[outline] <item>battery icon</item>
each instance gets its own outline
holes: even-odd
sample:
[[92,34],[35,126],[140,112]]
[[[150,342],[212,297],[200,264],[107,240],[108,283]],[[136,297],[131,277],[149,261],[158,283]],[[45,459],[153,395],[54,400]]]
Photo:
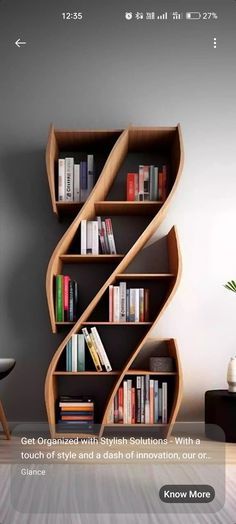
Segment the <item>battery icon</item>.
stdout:
[[186,15],[186,19],[189,20],[199,20],[201,17],[201,13],[199,12],[187,12]]

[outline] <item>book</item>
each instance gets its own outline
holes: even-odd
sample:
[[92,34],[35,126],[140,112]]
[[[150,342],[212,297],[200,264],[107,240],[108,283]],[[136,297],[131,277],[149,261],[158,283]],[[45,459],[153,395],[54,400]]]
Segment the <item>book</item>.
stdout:
[[80,200],[80,164],[74,164],[74,201],[79,202]]
[[149,316],[150,298],[150,289],[146,288],[144,290],[144,321],[147,322],[149,321]]
[[63,282],[64,298],[64,302],[63,306],[64,312],[64,321],[69,321],[69,287],[70,277],[67,275],[66,274],[63,278]]
[[150,423],[150,377],[149,375],[145,375],[145,391],[144,410],[144,419],[145,423]]
[[98,255],[99,253],[99,244],[98,227],[98,222],[96,221],[92,221],[92,254],[94,255]]
[[92,221],[87,221],[86,238],[86,254],[92,254],[93,236],[93,225]]
[[142,377],[138,376],[136,378],[136,421],[137,423],[141,423],[141,378]]
[[167,424],[167,382],[163,382],[162,385],[162,422],[163,424]]
[[71,336],[72,346],[72,372],[77,372],[77,336],[78,335],[74,334]]
[[154,423],[158,423],[159,416],[158,407],[158,380],[154,380]]
[[119,387],[118,392],[118,421],[119,423],[123,423],[123,388],[121,387]]
[[112,368],[106,352],[103,344],[97,329],[96,327],[92,327],[91,330],[92,334],[94,338],[96,349],[99,356],[101,362],[104,366],[107,372],[112,371]]
[[65,159],[59,158],[58,163],[58,200],[61,201],[65,201]]
[[102,227],[104,239],[105,245],[105,252],[106,254],[110,254],[110,248],[109,246],[107,233],[105,221],[102,221]]
[[113,321],[115,322],[119,322],[120,320],[120,287],[118,286],[113,286]]
[[106,218],[105,221],[106,231],[108,240],[109,250],[110,254],[116,254],[116,249],[114,237],[112,226],[112,223],[110,218]]
[[126,282],[120,282],[119,289],[120,287],[119,297],[120,303],[119,310],[120,308],[119,314],[120,312],[119,317],[121,322],[126,322]]
[[127,176],[127,201],[134,201],[138,200],[138,193],[139,189],[138,184],[138,174],[136,173],[128,173]]
[[77,342],[77,370],[80,371],[85,371],[85,342],[84,335],[82,334],[78,334],[77,337],[78,337]]
[[87,162],[85,161],[81,161],[80,166],[80,193],[81,201],[84,202],[85,202],[87,197],[88,191],[88,181],[87,166]]
[[87,329],[88,328],[82,328],[82,331],[84,335],[87,346],[89,350],[94,364],[97,371],[102,371],[102,367],[97,353],[96,348],[91,338]]
[[87,157],[87,196],[89,196],[94,186],[94,157],[92,154],[88,154]]
[[140,288],[139,291],[139,320],[140,322],[144,322],[145,321],[144,308],[144,288]]
[[140,290],[137,288],[134,289],[134,293],[135,299],[134,297],[135,305],[134,322],[139,322],[140,304]]
[[113,285],[110,285],[109,288],[109,322],[113,322],[114,317],[113,314]]
[[150,424],[153,424],[154,422],[154,380],[152,379],[150,379],[150,395],[149,393],[150,400],[150,405],[149,420]]
[[85,255],[87,251],[87,222],[86,220],[82,220],[81,223],[81,254],[83,254]]
[[66,182],[65,193],[65,199],[68,201],[73,201],[73,185],[74,165],[74,158],[70,157],[67,157],[65,160],[65,178]]
[[129,293],[129,321],[131,322],[135,322],[135,307],[136,293],[134,288],[130,288]]
[[123,422],[124,424],[128,423],[128,387],[127,382],[125,379],[123,382]]
[[104,236],[105,237],[104,229],[102,225],[102,221],[100,216],[97,217],[98,227],[98,233],[100,245],[101,251],[102,254],[106,254],[106,249],[105,240]]
[[63,275],[57,275],[56,278],[56,322],[63,322],[64,320],[64,309],[63,298],[64,294],[63,287]]
[[138,188],[139,200],[141,201],[143,200],[144,190],[144,166],[140,165],[139,168],[139,177]]

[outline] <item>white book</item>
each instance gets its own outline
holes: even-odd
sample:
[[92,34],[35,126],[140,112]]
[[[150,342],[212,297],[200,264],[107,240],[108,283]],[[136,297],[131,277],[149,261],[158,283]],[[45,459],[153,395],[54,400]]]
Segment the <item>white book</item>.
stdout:
[[73,201],[73,188],[74,168],[74,158],[70,157],[68,159],[68,156],[65,160],[65,178],[66,182],[65,193],[65,199],[68,201]]
[[74,334],[72,336],[72,372],[77,372],[77,336],[78,335]]
[[88,196],[91,192],[94,186],[94,156],[92,155],[87,155],[87,167],[88,173],[87,177],[88,183],[87,192]]
[[127,382],[127,423],[130,424],[132,423],[132,380],[128,379]]
[[140,296],[139,289],[137,288],[135,288],[135,318],[135,322],[139,322],[140,318]]
[[128,401],[128,388],[127,381],[124,381],[123,384],[123,421],[124,423],[128,423],[128,411],[127,407]]
[[162,392],[163,394],[162,388],[159,388],[158,393],[158,418],[162,420]]
[[96,327],[92,327],[91,330],[96,346],[96,348],[100,358],[102,364],[104,365],[107,372],[112,371],[112,368],[106,352],[103,344],[99,334]]
[[80,200],[80,164],[74,164],[74,201],[79,202]]
[[97,255],[99,254],[99,243],[98,226],[98,222],[96,221],[92,221],[92,254]]
[[81,254],[83,255],[87,253],[87,220],[82,220],[81,223]]
[[59,157],[58,164],[58,201],[65,201],[65,159],[60,159]]
[[113,322],[114,321],[113,312],[113,285],[110,285],[109,288],[109,322]]
[[120,320],[120,290],[119,286],[114,286],[113,289],[113,321],[115,322],[119,322]]
[[120,321],[125,322],[126,320],[126,282],[120,282],[119,288],[120,286]]
[[92,254],[92,240],[93,242],[92,235],[92,230],[93,226],[92,225],[92,221],[87,221],[87,236],[86,253],[88,254]]
[[163,424],[167,424],[167,382],[163,382],[162,385],[162,422]]

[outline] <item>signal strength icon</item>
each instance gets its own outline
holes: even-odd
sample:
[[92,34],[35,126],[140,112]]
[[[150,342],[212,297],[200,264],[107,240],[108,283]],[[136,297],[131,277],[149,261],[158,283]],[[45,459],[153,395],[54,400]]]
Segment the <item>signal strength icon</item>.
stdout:
[[166,12],[160,15],[157,15],[156,18],[158,20],[167,20],[168,18],[168,13]]

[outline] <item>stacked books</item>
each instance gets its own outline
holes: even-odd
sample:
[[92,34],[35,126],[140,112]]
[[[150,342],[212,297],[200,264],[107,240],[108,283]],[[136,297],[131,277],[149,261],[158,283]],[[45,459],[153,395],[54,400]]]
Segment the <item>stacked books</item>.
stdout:
[[150,375],[141,375],[131,379],[124,380],[117,393],[114,399],[108,423],[139,424],[151,424],[160,423],[167,424],[168,417],[167,402],[167,382],[163,382],[160,386],[158,380],[152,379],[151,380]]
[[127,201],[165,201],[167,194],[167,166],[163,165],[161,169],[153,165],[140,165],[138,173],[127,173]]
[[99,253],[104,254],[116,254],[116,249],[111,219],[109,217],[102,221],[101,217],[97,217],[97,220],[92,221],[82,220],[81,223],[81,254],[89,254],[98,255]]
[[58,428],[59,431],[84,431],[93,430],[94,418],[94,401],[89,397],[63,396],[59,397],[59,405]]
[[69,275],[57,275],[56,278],[55,308],[56,312],[56,322],[75,322],[78,317],[78,283],[70,279]]
[[150,290],[143,288],[127,288],[126,282],[120,282],[119,286],[109,285],[109,322],[149,322],[149,304]]
[[94,156],[89,154],[90,155],[83,155],[83,160],[77,162],[74,157],[58,158],[58,201],[68,201],[83,202],[86,200],[94,186]]
[[72,372],[85,371],[85,341],[87,346],[96,370],[99,372],[104,370],[108,372],[113,370],[112,368],[103,344],[99,334],[96,327],[92,327],[90,333],[87,328],[82,328],[82,334],[74,334],[69,341],[66,346],[66,371]]

